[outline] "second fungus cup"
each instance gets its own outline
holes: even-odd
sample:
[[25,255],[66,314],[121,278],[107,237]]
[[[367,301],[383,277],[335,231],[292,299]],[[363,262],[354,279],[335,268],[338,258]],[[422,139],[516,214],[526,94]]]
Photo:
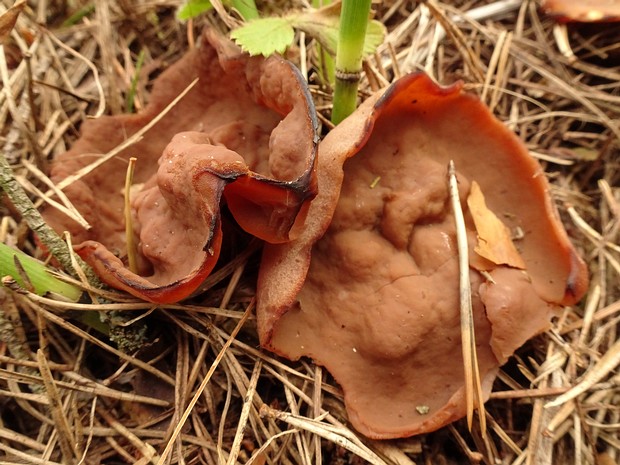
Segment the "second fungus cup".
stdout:
[[[476,219],[468,207],[464,207],[470,252],[471,284],[478,358],[484,394],[487,398],[500,365],[525,341],[549,327],[550,319],[559,306],[575,303],[584,293],[587,285],[586,268],[569,241],[550,198],[544,172],[517,137],[500,123],[476,97],[463,93],[460,84],[442,88],[422,73],[401,78],[379,97],[367,101],[321,142],[318,163],[318,195],[310,207],[304,235],[289,244],[267,246],[260,272],[258,300],[259,332],[264,347],[291,359],[308,356],[326,367],[343,389],[350,420],[355,428],[372,439],[403,437],[435,430],[465,415],[464,374],[461,347],[459,304],[459,273],[454,216],[450,207],[447,170],[450,159],[455,162],[462,205],[472,198]],[[513,249],[517,257],[506,261],[478,246],[488,240],[492,249]],[[306,279],[284,280],[284,270],[306,265],[308,259],[309,269]],[[509,234],[489,234],[482,222],[497,226],[497,220]]]

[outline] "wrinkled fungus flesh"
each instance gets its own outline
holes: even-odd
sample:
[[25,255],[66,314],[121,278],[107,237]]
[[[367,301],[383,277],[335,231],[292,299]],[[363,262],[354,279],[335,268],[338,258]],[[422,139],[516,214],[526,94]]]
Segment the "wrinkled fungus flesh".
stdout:
[[[465,212],[471,260],[471,285],[478,358],[484,394],[487,398],[498,369],[525,341],[549,327],[550,319],[559,306],[575,303],[584,293],[587,283],[585,267],[569,241],[550,198],[544,172],[515,135],[503,126],[477,98],[462,92],[460,84],[440,88],[422,73],[401,78],[380,97],[371,98],[321,142],[318,163],[318,195],[311,205],[302,236],[290,243],[266,247],[259,277],[258,300],[259,335],[263,346],[293,360],[306,355],[327,368],[343,388],[349,419],[355,428],[371,438],[395,438],[433,431],[465,415],[464,382],[459,313],[459,275],[454,219],[449,200],[447,170],[450,159],[455,162],[461,203]],[[466,203],[474,180],[484,197],[484,204],[509,230],[524,269],[485,259],[474,252],[480,238]],[[299,277],[311,263],[304,284]]]
[[[151,121],[197,77],[199,81],[144,137],[64,190],[92,227],[87,230],[52,208],[44,210],[45,220],[58,231],[70,230],[77,251],[108,284],[153,302],[174,302],[185,298],[197,289],[216,264],[222,243],[220,204],[224,201],[240,227],[253,235],[272,243],[286,242],[297,236],[296,223],[302,223],[308,204],[316,192],[314,164],[317,144],[316,115],[306,84],[292,64],[279,57],[249,57],[230,42],[207,30],[200,45],[167,70],[156,80],[149,105],[140,114],[103,117],[84,124],[81,137],[68,152],[58,157],[51,168],[52,180],[59,182],[101,157]],[[128,269],[123,205],[125,172],[128,160],[132,156],[137,158],[131,204],[139,267],[136,273]]]

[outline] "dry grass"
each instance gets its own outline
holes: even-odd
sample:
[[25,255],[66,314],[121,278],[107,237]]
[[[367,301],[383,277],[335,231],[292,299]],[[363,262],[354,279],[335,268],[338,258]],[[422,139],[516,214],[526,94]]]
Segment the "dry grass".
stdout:
[[[397,0],[376,5],[377,15],[389,28],[388,41],[365,66],[364,96],[406,72],[423,69],[445,84],[461,77],[526,144],[544,166],[565,225],[590,266],[591,290],[580,306],[566,309],[549,332],[528,343],[502,370],[487,408],[487,432],[468,432],[464,420],[430,435],[403,440],[378,442],[364,440],[347,427],[341,393],[325,371],[306,360],[292,364],[259,350],[252,316],[255,263],[245,255],[214,277],[209,291],[195,304],[154,308],[110,293],[97,297],[98,304],[66,304],[0,287],[0,463],[65,464],[167,463],[328,464],[446,464],[471,462],[489,464],[612,464],[620,461],[620,375],[616,373],[619,360],[620,283],[620,42],[616,26],[564,27],[540,15],[531,1],[497,17],[467,19],[462,13],[485,3],[475,0],[446,3]],[[39,0],[22,17],[0,56],[0,113],[2,150],[20,182],[40,205],[45,187],[35,166],[46,173],[48,160],[68,148],[85,118],[124,111],[134,77],[136,110],[145,106],[154,77],[185,51],[206,20],[226,27],[215,13],[187,27],[174,20],[175,0],[105,0],[68,2]],[[12,207],[3,203],[0,239],[35,255],[31,235]],[[304,45],[291,52],[291,58],[308,57],[300,68],[313,70],[313,49]],[[84,18],[67,27],[61,24],[77,9],[92,7]],[[329,104],[329,90],[313,86],[319,110]],[[145,63],[136,76],[136,60],[142,51]],[[113,327],[110,336],[100,335],[94,328]],[[567,388],[580,385],[576,398]],[[549,401],[565,392],[561,403]],[[107,316],[103,326],[96,310]]]

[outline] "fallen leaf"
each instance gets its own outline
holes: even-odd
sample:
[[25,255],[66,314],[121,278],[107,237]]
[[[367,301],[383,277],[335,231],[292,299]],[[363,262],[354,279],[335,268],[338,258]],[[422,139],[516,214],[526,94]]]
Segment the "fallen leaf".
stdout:
[[[338,41],[340,15],[341,7],[341,2],[337,2],[317,10],[312,10],[292,17],[293,22],[293,26],[307,33],[318,40],[322,46],[332,54],[335,55]],[[386,35],[386,28],[381,22],[374,20],[369,20],[368,22],[363,51],[364,56],[374,53],[378,46],[382,44]]]
[[474,180],[471,185],[471,189],[467,201],[468,206],[476,227],[478,239],[478,243],[474,249],[476,253],[497,265],[507,265],[515,268],[524,269],[525,265],[523,259],[512,241],[510,231],[502,221],[487,207],[484,196],[478,184]]
[[0,16],[0,44],[4,44],[9,37],[11,32],[15,26],[17,19],[19,15],[23,10],[26,4],[25,1],[19,1],[13,6]]

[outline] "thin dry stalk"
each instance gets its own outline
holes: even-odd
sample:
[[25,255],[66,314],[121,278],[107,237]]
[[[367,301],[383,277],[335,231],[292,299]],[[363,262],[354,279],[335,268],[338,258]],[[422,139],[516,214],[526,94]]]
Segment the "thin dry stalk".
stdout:
[[125,229],[125,235],[129,268],[133,273],[137,273],[138,269],[137,260],[137,251],[134,236],[133,223],[131,211],[131,206],[130,202],[131,198],[131,187],[133,183],[133,179],[137,158],[133,157],[130,157],[128,163],[125,182],[124,193],[124,207]]
[[459,263],[459,288],[461,327],[462,350],[465,379],[464,387],[465,391],[467,414],[467,422],[470,432],[472,428],[474,409],[478,410],[481,431],[483,436],[486,434],[486,417],[477,357],[475,333],[471,296],[471,286],[469,270],[469,252],[464,217],[460,202],[457,177],[454,162],[450,161],[448,168],[448,178],[450,197],[455,220]]

